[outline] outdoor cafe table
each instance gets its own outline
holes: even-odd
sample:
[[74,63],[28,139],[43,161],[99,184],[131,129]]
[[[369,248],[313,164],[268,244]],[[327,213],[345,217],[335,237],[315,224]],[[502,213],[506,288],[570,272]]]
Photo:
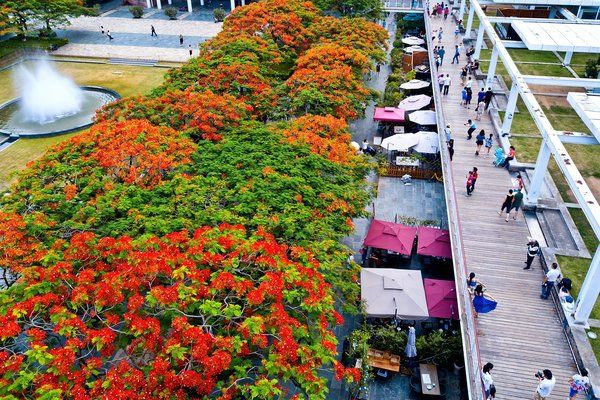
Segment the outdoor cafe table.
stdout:
[[[437,366],[432,364],[419,364],[419,366],[421,377],[422,391],[423,395],[427,395],[440,396],[441,394],[437,371]],[[432,386],[428,389],[428,385]]]
[[374,349],[369,349],[367,354],[368,362],[370,366],[378,368],[395,372],[400,372],[400,356],[391,353],[378,350]]

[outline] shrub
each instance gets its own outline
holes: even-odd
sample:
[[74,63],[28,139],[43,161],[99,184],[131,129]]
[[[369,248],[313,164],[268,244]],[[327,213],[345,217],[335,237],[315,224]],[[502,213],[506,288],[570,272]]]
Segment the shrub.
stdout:
[[589,58],[586,62],[585,71],[585,77],[590,78],[594,79],[598,78],[599,71],[598,64],[599,66],[600,56],[598,60],[590,59]]
[[138,19],[141,18],[144,12],[142,7],[140,6],[133,6],[129,8],[129,10],[133,17],[134,18]]
[[164,14],[170,18],[170,20],[176,20],[177,18],[177,12],[178,12],[177,8],[173,7],[168,7],[164,9]]
[[213,14],[216,22],[223,22],[225,18],[226,14],[225,10],[221,8],[216,8],[213,10]]

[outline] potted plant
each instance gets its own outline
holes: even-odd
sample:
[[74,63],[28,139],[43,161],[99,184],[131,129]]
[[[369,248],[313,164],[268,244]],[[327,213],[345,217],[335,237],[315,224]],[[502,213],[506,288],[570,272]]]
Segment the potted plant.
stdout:
[[168,7],[164,9],[164,14],[169,17],[170,20],[176,20],[178,11],[177,8],[173,7]]
[[140,6],[131,6],[133,7],[129,7],[129,10],[133,17],[133,18],[137,19],[141,18],[144,12],[143,8]]
[[226,14],[225,10],[221,8],[215,8],[213,11],[215,22],[223,22],[225,18]]

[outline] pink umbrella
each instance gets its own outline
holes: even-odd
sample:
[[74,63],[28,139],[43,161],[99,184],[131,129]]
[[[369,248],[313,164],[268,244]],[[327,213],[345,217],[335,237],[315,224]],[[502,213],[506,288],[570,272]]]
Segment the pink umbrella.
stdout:
[[430,317],[459,319],[458,312],[457,299],[455,285],[453,281],[433,279],[424,279],[425,294]]
[[411,255],[414,239],[416,234],[417,228],[389,222],[377,220],[373,220],[364,242],[364,246],[393,251],[405,255]]
[[405,122],[405,110],[399,108],[391,107],[376,107],[374,113],[374,121],[397,122]]
[[428,256],[438,257],[450,259],[452,258],[452,254],[449,233],[448,231],[432,227],[426,227],[420,226],[417,233],[418,238],[417,247],[417,254]]

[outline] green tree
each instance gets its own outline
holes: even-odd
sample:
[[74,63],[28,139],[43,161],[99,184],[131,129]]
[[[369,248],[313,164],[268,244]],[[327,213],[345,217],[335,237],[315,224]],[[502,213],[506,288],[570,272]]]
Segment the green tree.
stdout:
[[69,24],[68,17],[76,17],[84,15],[92,15],[95,13],[94,9],[86,6],[82,0],[38,0],[34,2],[36,6],[33,10],[35,18],[44,23],[44,28],[41,33],[48,34],[57,26]]
[[34,10],[38,7],[38,0],[5,0],[0,7],[0,33],[10,33],[14,32],[18,34],[18,36],[24,36],[28,30],[28,22],[32,19],[35,14]]
[[381,0],[315,0],[314,3],[323,10],[330,10],[339,12],[343,15],[350,16],[359,16],[375,20],[381,18],[383,14],[383,6]]

